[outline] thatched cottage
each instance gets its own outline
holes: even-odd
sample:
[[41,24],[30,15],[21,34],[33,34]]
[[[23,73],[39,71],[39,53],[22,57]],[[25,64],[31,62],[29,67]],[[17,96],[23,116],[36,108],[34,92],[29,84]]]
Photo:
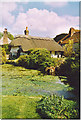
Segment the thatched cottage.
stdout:
[[25,34],[26,35],[19,35],[14,38],[14,40],[12,40],[12,41],[9,45],[11,48],[10,52],[12,57],[15,56],[19,57],[21,55],[27,54],[27,52],[29,49],[36,48],[45,48],[49,51],[50,51],[51,56],[54,57],[61,57],[63,53],[64,50],[63,49],[57,42],[55,42],[53,38],[38,37],[30,36],[29,33],[28,28],[27,26],[25,32],[24,30]]

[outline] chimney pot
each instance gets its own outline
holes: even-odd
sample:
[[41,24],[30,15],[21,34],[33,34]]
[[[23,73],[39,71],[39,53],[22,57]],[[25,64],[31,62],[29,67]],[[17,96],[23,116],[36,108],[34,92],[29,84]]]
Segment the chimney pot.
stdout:
[[24,30],[25,35],[29,35],[29,31],[27,26],[25,32]]
[[7,35],[7,28],[4,29],[4,35],[6,33]]

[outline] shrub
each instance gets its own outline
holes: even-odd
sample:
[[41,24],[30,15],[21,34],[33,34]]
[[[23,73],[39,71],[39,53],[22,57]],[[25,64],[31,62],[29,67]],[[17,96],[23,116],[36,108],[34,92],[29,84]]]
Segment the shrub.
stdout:
[[29,53],[30,56],[33,67],[34,67],[43,71],[46,69],[44,68],[54,65],[49,51],[45,49],[33,49],[35,50],[31,51],[30,55]]
[[2,64],[6,63],[7,59],[6,58],[6,52],[4,48],[1,48],[1,53],[2,51],[1,55],[2,53]]
[[79,92],[79,82],[80,76],[79,78],[80,74],[80,69],[79,71],[80,62],[79,57],[70,58],[72,57],[68,58],[67,58],[64,63],[60,65],[56,72],[57,72],[57,75],[62,76],[66,76],[67,77],[67,81],[71,86],[75,88],[76,92]]
[[29,64],[30,60],[29,55],[23,55],[19,57],[16,62],[17,65],[27,68],[29,67]]
[[42,117],[43,118],[53,118],[51,119],[57,118],[55,119],[64,118],[66,119],[71,118],[79,118],[79,112],[77,107],[76,102],[69,100],[64,99],[63,95],[62,97],[60,97],[56,95],[51,95],[48,97],[43,97],[39,102],[37,107],[37,111]]
[[63,58],[52,58],[53,62],[55,67],[59,66],[66,60]]
[[9,47],[8,46],[10,45],[6,44],[8,45],[5,44],[3,47],[6,52],[6,54],[7,54],[11,53],[9,51]]
[[69,40],[69,43],[67,44],[63,47],[64,49],[64,54],[66,57],[70,57],[74,54],[76,53],[73,51],[73,40]]
[[44,72],[46,67],[53,66],[54,66],[54,63],[53,58],[51,58],[50,52],[45,49],[30,49],[28,52],[29,55],[23,55],[18,58],[17,63],[18,65],[28,68],[37,69],[42,71],[43,72]]
[[10,40],[14,40],[14,36],[9,32],[8,33],[8,37]]

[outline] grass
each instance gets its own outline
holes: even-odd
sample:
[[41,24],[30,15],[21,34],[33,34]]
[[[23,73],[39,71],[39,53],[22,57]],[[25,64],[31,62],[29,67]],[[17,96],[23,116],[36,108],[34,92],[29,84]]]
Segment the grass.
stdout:
[[48,75],[43,76],[40,72],[41,71],[27,69],[20,67],[16,67],[12,65],[10,65],[4,64],[2,67],[2,90],[3,88],[2,93],[4,95],[10,95],[19,96],[19,95],[36,96],[47,95],[54,92],[54,91],[65,90],[66,88],[66,86],[56,83],[58,80],[59,82],[59,80],[58,76],[54,76]]
[[68,90],[66,89],[70,87],[63,84],[59,84],[59,80],[58,76],[54,76],[48,75],[43,76],[43,75],[40,71],[36,70],[26,69],[22,67],[14,66],[9,64],[5,64],[3,65],[2,66],[2,99],[2,118],[33,118],[31,119],[38,118],[39,120],[40,116],[36,112],[36,108],[37,102],[43,95],[47,96],[52,93],[55,93],[57,91],[62,91]]
[[40,120],[40,116],[39,116],[37,112],[36,114],[36,109],[37,101],[41,100],[40,99],[40,97],[33,97],[33,98],[25,96],[3,96],[2,100],[3,110],[2,108],[3,112],[2,113],[3,119],[6,118],[4,119],[9,119],[9,118],[13,119],[17,118],[17,119],[21,118],[25,119],[26,118],[32,118],[30,119],[34,118],[32,119],[39,118]]

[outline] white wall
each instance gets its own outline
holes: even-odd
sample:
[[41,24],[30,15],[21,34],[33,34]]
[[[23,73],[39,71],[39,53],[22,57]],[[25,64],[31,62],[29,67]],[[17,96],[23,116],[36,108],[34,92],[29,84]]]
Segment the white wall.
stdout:
[[57,58],[57,55],[51,54],[51,57],[56,58]]
[[57,58],[59,54],[59,59],[61,56],[60,52],[57,52],[56,56],[55,54],[51,54],[51,57],[56,58]]
[[11,52],[13,57],[13,55],[17,55],[17,51],[19,50],[19,47],[11,47],[10,53]]

